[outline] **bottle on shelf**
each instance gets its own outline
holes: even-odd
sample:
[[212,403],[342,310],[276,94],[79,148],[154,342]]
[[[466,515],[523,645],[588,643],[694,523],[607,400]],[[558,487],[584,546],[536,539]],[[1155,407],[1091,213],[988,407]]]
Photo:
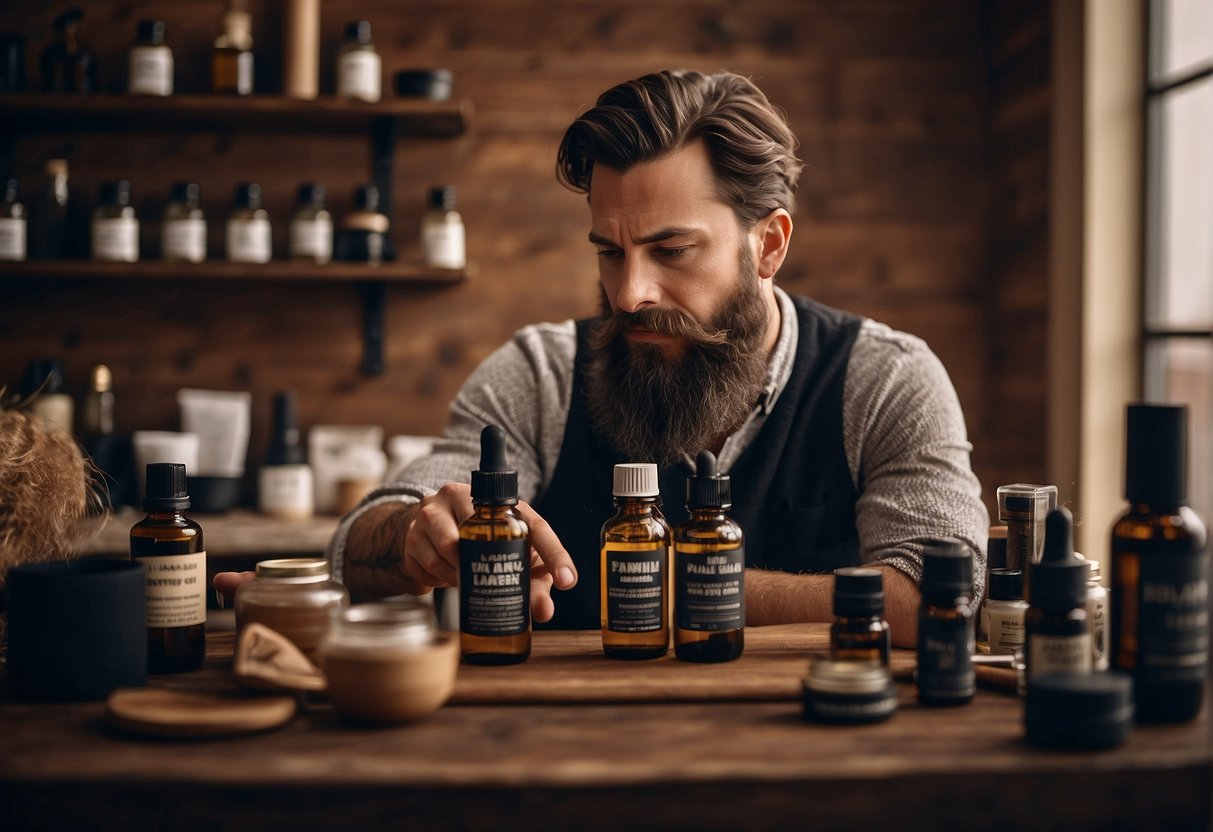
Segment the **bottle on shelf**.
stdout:
[[112,373],[106,364],[93,367],[90,386],[84,400],[82,443],[105,486],[97,489],[103,508],[122,505],[130,498],[134,477],[131,469],[133,450],[129,437],[115,434],[115,395],[112,388]]
[[78,37],[79,24],[84,15],[81,9],[73,7],[60,14],[52,23],[56,38],[41,52],[40,65],[44,92],[89,93],[98,91],[98,65],[95,57]]
[[69,255],[68,235],[70,190],[68,176],[69,166],[66,158],[47,159],[44,167],[45,177],[39,202],[36,206],[37,215],[30,241],[33,256],[44,259],[62,259]]
[[387,237],[390,225],[388,217],[380,211],[379,190],[373,185],[363,185],[356,190],[354,200],[354,210],[345,217],[339,245],[339,260],[366,263],[370,265],[377,265],[390,258],[389,245]]
[[137,262],[139,258],[139,222],[135,209],[131,204],[131,188],[128,180],[120,180],[116,182],[104,182],[100,187],[99,203],[93,214],[91,241],[91,252],[94,260],[110,262]]
[[25,55],[26,37],[13,33],[0,33],[0,92],[24,92],[26,88]]
[[372,42],[371,25],[367,20],[349,22],[345,29],[345,41],[340,50],[337,62],[337,96],[357,99],[371,103],[378,102],[381,97],[381,60]]
[[422,219],[422,244],[426,266],[438,268],[461,269],[466,266],[465,231],[462,218],[456,209],[456,189],[450,186],[435,187],[430,190],[428,208]]
[[249,12],[230,8],[223,17],[223,32],[213,42],[211,69],[213,92],[225,94],[251,95],[254,87],[254,60],[252,51],[251,18]]
[[63,366],[58,358],[46,358],[33,361],[28,366],[22,387],[22,399],[29,401],[28,410],[46,421],[54,424],[69,434],[73,433],[74,400],[65,390]]
[[228,260],[232,262],[251,263],[268,263],[272,256],[272,232],[268,213],[261,205],[261,187],[255,183],[241,183],[236,188],[233,208],[226,225],[226,248]]
[[132,94],[159,96],[171,96],[174,88],[174,62],[172,50],[165,44],[165,24],[158,20],[142,20],[137,25],[137,38],[129,53],[128,91]]
[[321,184],[305,183],[299,186],[296,212],[290,224],[289,233],[290,255],[292,259],[324,264],[331,261],[333,252],[333,227],[331,215],[325,206],[325,188]]
[[288,97],[305,100],[314,100],[319,94],[320,0],[286,0],[283,31],[284,39],[284,92]]
[[28,226],[25,206],[20,202],[18,192],[18,180],[9,178],[5,185],[4,201],[0,206],[0,261],[24,261],[27,256],[27,240]]
[[273,436],[269,452],[259,474],[259,508],[261,512],[271,516],[289,519],[306,519],[314,514],[313,471],[307,463],[296,420],[295,394],[291,391],[276,393],[273,412]]
[[165,261],[175,262],[201,263],[207,258],[207,225],[204,214],[200,206],[200,188],[195,182],[175,182],[170,189],[170,199],[165,209],[162,226],[162,256]]

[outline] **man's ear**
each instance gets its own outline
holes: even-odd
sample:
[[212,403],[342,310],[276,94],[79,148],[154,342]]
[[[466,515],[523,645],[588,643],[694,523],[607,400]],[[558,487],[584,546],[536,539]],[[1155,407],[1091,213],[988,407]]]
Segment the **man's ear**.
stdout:
[[766,279],[774,277],[784,261],[787,254],[793,229],[792,218],[784,208],[777,208],[765,217],[759,220],[751,232],[756,252],[756,266],[759,277]]

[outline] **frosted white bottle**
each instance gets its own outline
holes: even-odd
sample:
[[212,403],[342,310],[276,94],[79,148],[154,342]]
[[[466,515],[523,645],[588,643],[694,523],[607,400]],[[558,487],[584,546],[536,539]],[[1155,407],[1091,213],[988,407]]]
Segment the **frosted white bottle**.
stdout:
[[99,204],[94,212],[91,227],[91,252],[94,260],[106,262],[137,262],[139,258],[139,224],[134,207],[130,205],[131,195],[130,183],[124,179],[116,182],[106,182],[101,185]]
[[143,20],[138,23],[138,40],[129,53],[129,93],[139,95],[170,96],[173,92],[174,61],[172,51],[165,43],[165,26],[161,20]]
[[337,77],[337,95],[373,103],[381,99],[381,60],[372,43],[370,22],[366,21],[356,21],[347,24],[345,33],[346,39],[338,56]]
[[254,183],[243,183],[236,187],[234,207],[226,225],[226,241],[227,259],[232,262],[260,264],[268,263],[272,256],[272,232],[268,214],[261,206],[261,187]]
[[456,192],[453,186],[431,188],[428,209],[422,218],[422,245],[426,265],[434,268],[461,269],[466,266],[465,231],[461,215],[455,210]]

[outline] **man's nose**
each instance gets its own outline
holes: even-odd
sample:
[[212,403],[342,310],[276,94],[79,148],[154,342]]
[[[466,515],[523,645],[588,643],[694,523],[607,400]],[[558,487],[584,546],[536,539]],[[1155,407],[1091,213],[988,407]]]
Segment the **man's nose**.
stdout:
[[661,289],[656,268],[645,260],[641,252],[632,252],[627,255],[621,268],[615,300],[616,311],[634,312],[643,307],[660,303]]

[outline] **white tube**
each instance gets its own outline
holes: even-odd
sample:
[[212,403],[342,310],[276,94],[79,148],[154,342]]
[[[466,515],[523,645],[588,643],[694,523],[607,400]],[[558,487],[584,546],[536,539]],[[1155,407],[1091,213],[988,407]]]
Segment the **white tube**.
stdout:
[[196,474],[200,476],[237,477],[243,476],[248,449],[251,417],[251,394],[247,392],[229,392],[187,389],[180,389],[178,395],[183,430],[199,435],[198,466]]

